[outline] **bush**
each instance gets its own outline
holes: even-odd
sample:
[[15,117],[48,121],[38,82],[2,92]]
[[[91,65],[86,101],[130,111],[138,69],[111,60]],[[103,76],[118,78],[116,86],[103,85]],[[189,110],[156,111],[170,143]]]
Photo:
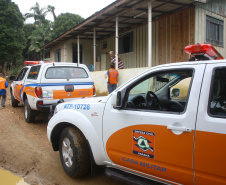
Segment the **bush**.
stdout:
[[17,75],[19,72],[23,67],[24,66],[21,65],[13,67],[12,72],[11,70],[11,75]]

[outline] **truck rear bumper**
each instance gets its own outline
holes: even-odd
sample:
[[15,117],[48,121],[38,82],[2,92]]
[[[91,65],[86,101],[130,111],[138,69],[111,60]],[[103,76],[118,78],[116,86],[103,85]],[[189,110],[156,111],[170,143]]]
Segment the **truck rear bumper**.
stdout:
[[44,112],[53,112],[57,104],[58,103],[52,104],[43,105],[43,101],[37,101],[36,106],[39,111]]

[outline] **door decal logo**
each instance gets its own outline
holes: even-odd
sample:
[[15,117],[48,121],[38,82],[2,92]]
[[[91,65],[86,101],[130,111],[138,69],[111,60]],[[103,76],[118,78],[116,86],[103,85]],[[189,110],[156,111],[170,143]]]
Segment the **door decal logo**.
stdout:
[[43,90],[43,99],[53,99],[53,91],[49,90]]
[[138,130],[133,130],[133,154],[142,156],[150,158],[154,158],[154,144],[155,134],[151,132],[144,131]]

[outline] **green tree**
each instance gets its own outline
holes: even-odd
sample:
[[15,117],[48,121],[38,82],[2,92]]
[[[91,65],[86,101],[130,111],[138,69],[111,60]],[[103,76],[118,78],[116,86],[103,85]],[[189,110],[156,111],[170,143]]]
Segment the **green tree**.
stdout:
[[48,5],[47,10],[48,8],[48,12],[51,12],[53,16],[54,20],[54,23],[56,19],[55,8],[54,6]]
[[38,25],[42,25],[45,24],[45,20],[46,20],[45,18],[48,12],[47,8],[40,8],[39,4],[37,1],[34,7],[33,5],[30,9],[30,11],[33,11],[33,13],[26,13],[25,16],[26,19],[30,18],[34,18],[35,22],[33,23],[38,26]]
[[59,15],[56,19],[53,26],[53,36],[56,37],[65,32],[71,28],[78,24],[84,20],[85,19],[81,17],[81,16],[77,14],[67,13],[63,13]]
[[26,13],[25,16],[26,19],[32,17],[35,19],[34,26],[35,24],[35,29],[33,30],[31,35],[27,38],[30,40],[30,45],[29,50],[31,51],[35,51],[35,52],[40,54],[40,58],[38,59],[43,59],[45,58],[44,54],[46,53],[40,50],[42,46],[46,44],[47,42],[51,40],[52,36],[51,31],[52,23],[48,20],[45,18],[47,14],[47,13],[51,11],[53,13],[55,9],[54,7],[49,5],[48,8],[40,8],[39,4],[36,1],[36,5],[30,8],[32,9],[29,9],[33,11],[33,13]]
[[40,59],[44,60],[45,56],[45,52],[43,51],[41,51],[41,47],[45,45],[47,42],[51,40],[52,36],[50,27],[50,23],[47,19],[46,22],[44,25],[40,25],[32,32],[31,36],[27,37],[31,40],[31,44],[29,48],[30,51],[34,51],[38,53],[40,53]]
[[21,63],[22,59],[22,51],[25,46],[26,42],[26,41],[23,29],[24,24],[24,20],[22,15],[18,7],[15,3],[10,0],[0,0],[0,47],[1,45],[0,54],[0,64],[2,67],[6,63],[15,63],[20,61]]
[[35,60],[39,60],[40,56],[40,54],[33,50],[34,51],[29,50],[29,49],[31,45],[31,39],[29,39],[29,38],[32,34],[32,33],[36,28],[35,24],[25,24],[24,26],[25,38],[28,38],[27,40],[26,47],[23,51],[23,56],[25,61],[29,60],[31,61]]

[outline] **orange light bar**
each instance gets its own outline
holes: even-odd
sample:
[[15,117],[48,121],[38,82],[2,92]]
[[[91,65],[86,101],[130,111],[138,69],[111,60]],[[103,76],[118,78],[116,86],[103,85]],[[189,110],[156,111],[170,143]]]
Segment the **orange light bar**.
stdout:
[[39,64],[39,61],[25,61],[24,64],[31,65]]
[[222,55],[210,44],[196,44],[194,45],[190,45],[185,47],[184,51],[190,55],[196,56],[197,55],[205,55],[203,54],[207,55],[208,58],[216,60],[224,59]]
[[24,64],[29,65],[34,65],[46,63],[54,63],[50,61],[25,61]]

